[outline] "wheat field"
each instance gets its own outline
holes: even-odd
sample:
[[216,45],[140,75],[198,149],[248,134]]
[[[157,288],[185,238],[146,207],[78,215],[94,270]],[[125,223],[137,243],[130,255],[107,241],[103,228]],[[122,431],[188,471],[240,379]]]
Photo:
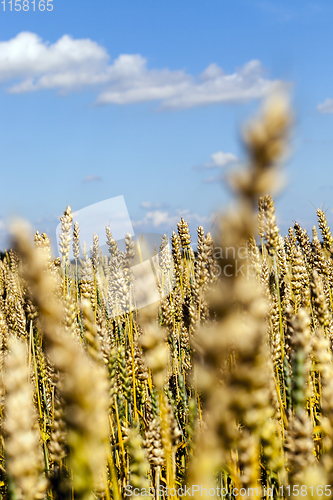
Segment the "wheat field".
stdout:
[[[52,257],[50,240],[46,234],[31,235],[23,221],[12,225],[12,245],[0,262],[0,319],[1,423],[0,490],[2,499],[28,499],[76,500],[139,498],[275,498],[332,498],[333,476],[333,237],[323,211],[318,208],[318,229],[314,226],[311,236],[296,222],[283,238],[277,225],[272,193],[280,178],[281,162],[287,149],[292,117],[286,96],[276,95],[266,102],[261,114],[250,122],[243,133],[248,159],[229,179],[236,204],[219,217],[214,236],[198,227],[195,240],[183,218],[170,238],[163,236],[159,251],[159,274],[156,278],[161,301],[142,308],[136,307],[131,267],[137,248],[129,235],[125,240],[125,250],[120,251],[109,227],[106,231],[109,256],[101,255],[97,235],[91,251],[80,255],[80,230],[68,206],[61,217],[60,258]],[[71,245],[74,259],[69,259]]]

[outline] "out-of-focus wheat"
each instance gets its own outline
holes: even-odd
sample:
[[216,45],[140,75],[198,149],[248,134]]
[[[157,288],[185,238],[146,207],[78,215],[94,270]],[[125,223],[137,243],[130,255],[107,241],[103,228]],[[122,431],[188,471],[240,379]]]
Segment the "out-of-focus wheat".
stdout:
[[[324,211],[317,211],[319,229],[313,227],[312,236],[296,222],[283,239],[272,193],[279,180],[279,168],[286,149],[291,116],[286,98],[276,95],[243,133],[249,161],[228,179],[235,196],[235,206],[218,220],[215,239],[199,225],[196,245],[190,233],[188,222],[182,217],[170,239],[164,234],[154,270],[160,301],[138,311],[135,307],[136,293],[133,266],[137,255],[142,258],[142,245],[126,234],[124,251],[120,251],[109,226],[105,229],[109,255],[102,255],[95,235],[90,257],[83,242],[80,256],[79,229],[69,206],[61,217],[60,258],[53,258],[49,236],[36,232],[32,240],[23,224],[13,225],[13,247],[0,259],[0,377],[1,385],[0,496],[13,500],[45,498],[55,500],[85,499],[120,500],[128,496],[167,498],[181,488],[195,498],[206,496],[222,498],[297,498],[297,483],[304,499],[328,497],[333,477],[333,294],[333,239]],[[148,302],[151,291],[148,286],[141,290]],[[68,256],[73,237],[73,262]]]

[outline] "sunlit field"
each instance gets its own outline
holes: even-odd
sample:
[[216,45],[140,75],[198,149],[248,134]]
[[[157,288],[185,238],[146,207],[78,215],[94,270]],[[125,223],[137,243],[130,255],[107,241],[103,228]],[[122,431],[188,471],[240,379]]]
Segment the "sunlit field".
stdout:
[[[76,500],[139,498],[275,498],[331,498],[333,489],[333,363],[332,359],[333,313],[333,238],[323,210],[317,209],[318,225],[310,235],[297,223],[292,223],[287,235],[280,234],[275,215],[274,190],[279,181],[292,125],[292,114],[285,96],[275,95],[266,102],[260,114],[246,126],[243,138],[247,153],[246,165],[237,168],[228,180],[235,200],[231,209],[224,208],[210,235],[199,225],[196,235],[190,234],[187,222],[182,218],[170,237],[161,238],[155,277],[160,301],[149,301],[150,284],[137,292],[131,267],[140,247],[127,235],[124,250],[118,248],[110,227],[106,227],[108,255],[101,254],[97,235],[92,248],[81,251],[80,226],[74,223],[71,207],[66,208],[61,218],[60,257],[52,256],[50,238],[45,234],[31,234],[23,221],[12,224],[12,243],[0,263],[0,315],[1,425],[0,484],[2,499],[25,499]],[[149,305],[137,307],[141,298]]]

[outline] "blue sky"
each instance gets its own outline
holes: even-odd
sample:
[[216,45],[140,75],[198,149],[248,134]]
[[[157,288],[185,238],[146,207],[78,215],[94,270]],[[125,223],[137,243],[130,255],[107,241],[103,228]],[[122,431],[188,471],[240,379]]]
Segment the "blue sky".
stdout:
[[333,221],[333,67],[329,56],[333,46],[333,5],[331,1],[173,0],[52,0],[53,11],[36,11],[16,12],[6,0],[6,11],[0,3],[0,163],[1,173],[0,228],[14,214],[26,217],[40,230],[53,234],[59,216],[69,203],[74,211],[112,197],[123,195],[135,231],[171,232],[180,216],[189,220],[193,232],[199,223],[210,229],[215,213],[229,201],[229,194],[219,179],[244,155],[240,139],[240,127],[258,108],[261,99],[278,80],[290,85],[295,118],[290,157],[285,166],[287,184],[282,194],[277,197],[278,222],[284,233],[295,219],[309,230],[316,221],[316,207],[327,209],[328,221]]

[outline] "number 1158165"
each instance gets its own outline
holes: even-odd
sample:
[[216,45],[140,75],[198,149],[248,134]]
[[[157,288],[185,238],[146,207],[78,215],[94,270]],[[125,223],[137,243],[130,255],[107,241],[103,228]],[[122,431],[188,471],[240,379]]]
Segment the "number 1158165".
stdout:
[[53,11],[53,0],[2,0],[1,3],[3,7],[3,11],[6,11],[6,8],[9,11],[30,11],[28,10],[37,11]]

